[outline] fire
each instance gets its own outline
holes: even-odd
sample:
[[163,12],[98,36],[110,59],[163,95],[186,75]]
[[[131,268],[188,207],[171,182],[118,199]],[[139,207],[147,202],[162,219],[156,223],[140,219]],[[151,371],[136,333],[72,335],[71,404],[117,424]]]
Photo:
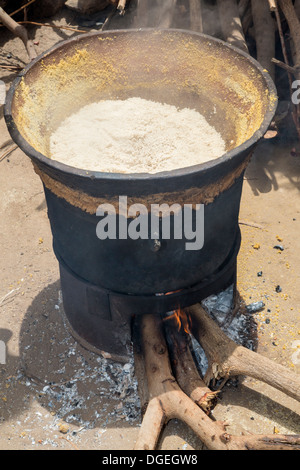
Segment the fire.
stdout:
[[174,319],[178,330],[179,332],[182,328],[186,334],[190,334],[191,326],[191,321],[190,317],[185,311],[180,308],[176,310],[174,310],[173,314],[172,314],[165,318],[165,320]]
[[[164,320],[174,319],[178,330],[179,332],[182,328],[186,334],[190,334],[191,326],[191,319],[189,315],[182,309],[179,307],[178,309],[174,310],[172,314],[164,318]],[[181,289],[173,291],[171,291],[160,295],[170,295],[176,293],[181,292]]]

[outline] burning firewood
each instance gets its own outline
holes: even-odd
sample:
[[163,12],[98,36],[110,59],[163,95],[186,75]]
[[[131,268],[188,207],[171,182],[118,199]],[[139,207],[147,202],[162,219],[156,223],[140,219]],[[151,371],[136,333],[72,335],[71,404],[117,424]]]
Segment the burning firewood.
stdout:
[[[295,65],[300,65],[300,22],[297,17],[296,12],[293,5],[291,0],[279,0],[279,5],[287,21],[294,46],[295,50]],[[300,72],[298,77],[300,80]]]
[[[142,424],[137,441],[135,446],[135,450],[153,450],[156,446],[162,429],[165,423],[170,419],[177,418],[186,422],[194,431],[197,435],[201,436],[203,441],[209,444],[211,435],[222,436],[224,430],[220,424],[214,422],[181,390],[174,377],[171,368],[166,341],[163,333],[162,324],[159,318],[153,315],[146,315],[141,319],[140,332],[142,339],[143,353],[145,364],[145,368],[149,393],[149,402],[144,415]],[[217,436],[213,446],[216,446],[218,441],[221,447],[225,448],[226,444],[223,444]]]
[[243,14],[241,14],[240,9],[239,7],[239,12],[241,20],[244,36],[246,37],[247,34],[252,34],[253,19],[251,2],[249,2]]
[[[233,436],[226,432],[226,424],[213,421],[203,409],[194,400],[186,376],[180,388],[178,376],[180,364],[176,365],[174,374],[163,329],[163,323],[159,317],[154,315],[145,315],[136,323],[139,333],[135,336],[140,338],[144,365],[139,371],[143,370],[146,377],[142,378],[147,384],[148,396],[142,423],[134,450],[154,450],[156,446],[164,424],[170,420],[176,418],[186,423],[210,450],[279,450],[300,449],[300,436],[268,435]],[[193,328],[194,334],[200,338],[202,346],[208,354],[210,361],[210,371],[216,377],[223,376],[227,378],[232,375],[245,374],[253,376],[263,380],[299,400],[300,396],[300,381],[299,377],[273,362],[234,343],[222,332],[215,322],[208,317],[199,304],[186,310],[195,324]],[[171,345],[173,359],[180,357],[175,350],[182,347],[182,338],[175,346]],[[190,369],[190,359],[185,368]],[[192,366],[192,376],[194,376],[194,367]],[[201,380],[199,376],[198,385]]]
[[238,10],[239,12],[240,18],[244,18],[243,17],[248,9],[250,5],[250,0],[239,0],[238,6]]
[[202,0],[189,0],[190,10],[190,29],[202,33],[203,31],[202,15],[201,8],[201,4]]
[[[191,352],[188,339],[190,332],[189,316],[183,311],[178,310],[175,314],[176,321],[164,321],[164,328],[166,333],[166,337],[169,341],[170,345],[170,357],[177,382],[183,391],[203,410],[208,413],[214,408],[217,402],[217,398],[218,392],[213,392],[208,388],[200,376]],[[173,315],[165,318],[165,320],[173,319]]]
[[270,9],[271,12],[272,10],[272,12],[276,10],[277,9],[276,0],[268,0],[269,5]]
[[159,9],[158,26],[162,28],[169,28],[172,26],[174,11],[175,13],[176,1],[178,0],[159,0],[158,3]]
[[192,318],[194,336],[199,341],[206,353],[209,363],[208,370],[204,379],[205,383],[208,384],[212,378],[218,379],[222,378],[227,379],[234,376],[241,375],[250,376],[268,384],[300,402],[300,377],[281,365],[242,346],[238,346],[235,342],[229,339],[226,335],[208,315],[200,305],[195,305],[188,310]]
[[116,9],[122,17],[123,16],[125,15],[125,10],[127,2],[128,4],[127,0],[108,0],[109,3],[116,7]]

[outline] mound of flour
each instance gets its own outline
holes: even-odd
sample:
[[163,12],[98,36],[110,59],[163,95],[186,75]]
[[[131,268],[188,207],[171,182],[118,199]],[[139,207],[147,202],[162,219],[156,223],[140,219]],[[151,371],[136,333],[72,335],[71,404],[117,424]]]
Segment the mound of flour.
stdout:
[[109,100],[90,104],[82,108],[76,113],[68,117],[52,135],[50,139],[50,150],[51,158],[71,166],[85,170],[121,173],[154,173],[182,168],[198,164],[217,158],[225,153],[225,143],[220,135],[205,119],[201,114],[191,109],[178,109],[174,106],[146,100],[139,98],[130,98],[126,100]]

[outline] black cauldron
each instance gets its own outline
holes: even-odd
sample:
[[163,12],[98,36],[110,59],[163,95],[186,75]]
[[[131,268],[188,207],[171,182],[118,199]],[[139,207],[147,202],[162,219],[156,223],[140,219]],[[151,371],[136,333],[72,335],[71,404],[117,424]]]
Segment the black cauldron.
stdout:
[[[254,149],[267,130],[276,110],[277,100],[275,87],[267,72],[250,56],[219,40],[193,32],[178,30],[152,30],[144,29],[85,34],[59,44],[35,60],[22,71],[9,90],[5,107],[5,117],[11,137],[30,158],[44,186],[53,237],[54,250],[59,262],[65,311],[75,332],[89,343],[103,350],[110,351],[118,349],[111,337],[122,327],[125,316],[142,313],[157,313],[192,304],[224,288],[235,279],[237,257],[240,245],[239,211],[244,172]],[[226,143],[227,153],[220,158],[201,164],[172,171],[153,174],[120,174],[96,172],[71,167],[50,159],[49,144],[51,134],[65,118],[85,105],[103,99],[124,99],[135,96],[198,110],[221,134]],[[175,214],[170,216],[171,236],[168,240],[161,239],[161,232],[153,239],[112,239],[100,240],[96,235],[96,228],[99,221],[96,211],[100,204],[107,203],[113,206],[120,217],[119,196],[126,196],[129,204],[142,203],[150,213],[153,204],[204,205],[204,246],[197,250],[186,250],[186,236],[179,240],[172,236]]]

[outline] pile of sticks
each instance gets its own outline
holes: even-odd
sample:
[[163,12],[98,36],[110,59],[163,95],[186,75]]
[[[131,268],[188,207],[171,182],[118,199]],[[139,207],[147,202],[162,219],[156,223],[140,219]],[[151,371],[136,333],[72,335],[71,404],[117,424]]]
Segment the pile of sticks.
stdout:
[[154,450],[157,446],[162,429],[169,420],[176,418],[187,424],[209,450],[300,450],[300,435],[282,435],[278,434],[264,435],[232,435],[227,432],[228,423],[214,421],[210,414],[218,399],[218,393],[212,391],[209,387],[212,379],[217,380],[222,379],[221,388],[229,378],[240,375],[254,378],[272,386],[300,402],[300,376],[271,360],[243,347],[230,340],[217,324],[198,303],[185,311],[189,316],[194,338],[201,344],[208,361],[208,369],[204,378],[200,377],[189,346],[189,335],[155,315],[146,315],[141,318],[137,318],[133,336],[133,342],[135,350],[135,369],[139,385],[139,389],[143,419],[134,450]]

